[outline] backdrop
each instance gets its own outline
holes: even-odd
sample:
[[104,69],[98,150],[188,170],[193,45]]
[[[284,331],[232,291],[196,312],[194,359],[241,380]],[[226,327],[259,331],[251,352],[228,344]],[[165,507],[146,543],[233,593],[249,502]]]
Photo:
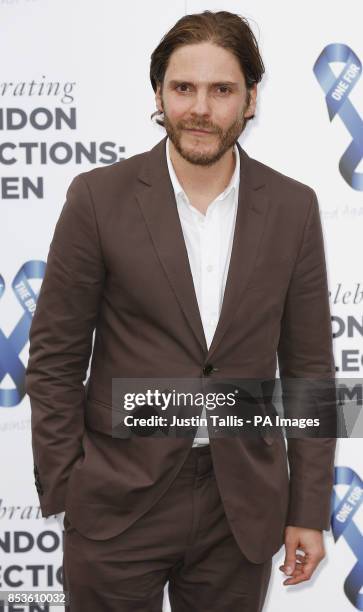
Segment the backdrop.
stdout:
[[[148,75],[150,55],[162,36],[185,13],[225,9],[247,16],[259,41],[267,72],[259,88],[257,114],[239,141],[250,155],[280,171],[313,187],[318,194],[326,246],[337,375],[343,379],[355,379],[358,390],[363,368],[363,280],[362,276],[363,164],[363,80],[361,76],[363,3],[347,0],[343,4],[307,0],[303,3],[264,0],[211,2],[163,0],[123,2],[113,0],[0,0],[0,223],[0,468],[0,590],[61,589],[62,530],[56,518],[41,519],[32,471],[29,400],[24,395],[24,372],[28,355],[28,334],[53,230],[65,198],[66,188],[77,173],[148,150],[164,136],[164,130],[149,119],[156,106]],[[332,531],[324,533],[327,555],[310,581],[290,588],[282,585],[284,577],[278,569],[284,558],[284,549],[275,555],[272,575],[265,606],[266,611],[288,612],[293,604],[297,612],[326,607],[332,611],[363,610],[363,491],[362,484],[363,466],[361,438],[354,436],[339,440],[336,457],[336,482],[332,499]],[[33,608],[22,604],[15,610],[49,610],[46,605]],[[165,593],[165,611],[170,609]]]

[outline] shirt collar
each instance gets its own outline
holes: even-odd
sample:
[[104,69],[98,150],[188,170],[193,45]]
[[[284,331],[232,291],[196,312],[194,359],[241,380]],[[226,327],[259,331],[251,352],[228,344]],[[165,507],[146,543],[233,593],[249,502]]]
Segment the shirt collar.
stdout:
[[[228,185],[222,193],[217,196],[216,200],[221,200],[227,197],[227,196],[233,188],[238,192],[239,187],[240,173],[240,156],[238,148],[236,144],[235,144],[233,149],[235,153],[235,168],[232,176],[230,181]],[[188,198],[177,177],[170,157],[169,146],[169,137],[166,140],[166,152],[167,164],[170,177],[175,194],[174,196],[183,195],[187,202]]]

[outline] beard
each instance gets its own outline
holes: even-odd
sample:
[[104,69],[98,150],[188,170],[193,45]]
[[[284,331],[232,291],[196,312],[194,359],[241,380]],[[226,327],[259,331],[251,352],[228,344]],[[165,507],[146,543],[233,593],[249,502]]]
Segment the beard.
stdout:
[[[246,124],[246,119],[243,114],[247,105],[247,103],[240,116],[225,130],[217,126],[203,123],[202,120],[191,122],[180,121],[173,125],[164,109],[163,123],[168,136],[179,154],[187,161],[193,164],[204,166],[211,166],[216,162],[235,144],[242,132]],[[213,136],[200,136],[200,145],[196,135],[194,145],[189,147],[182,145],[181,140],[184,129],[204,129],[212,132]],[[213,138],[217,143],[207,152],[203,143],[204,138],[209,139]]]

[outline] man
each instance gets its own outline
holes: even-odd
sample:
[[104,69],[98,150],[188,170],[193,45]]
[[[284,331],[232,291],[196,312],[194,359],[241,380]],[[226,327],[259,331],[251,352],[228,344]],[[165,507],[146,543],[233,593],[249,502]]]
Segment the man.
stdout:
[[[44,517],[65,511],[64,581],[71,598],[70,610],[161,610],[164,585],[168,582],[172,611],[261,611],[270,579],[272,555],[285,543],[284,584],[293,585],[309,579],[324,554],[322,530],[329,530],[335,439],[290,438],[286,447],[282,436],[273,437],[262,431],[259,437],[215,435],[219,428],[200,428],[191,436],[112,436],[112,379],[191,379],[220,382],[227,379],[274,379],[278,360],[281,379],[332,379],[335,373],[323,241],[315,191],[249,157],[237,141],[247,121],[255,115],[258,83],[265,72],[256,41],[246,21],[233,13],[207,11],[180,19],[152,53],[150,73],[160,122],[168,134],[150,150],[110,166],[82,173],[73,180],[51,244],[46,271],[30,335],[30,357],[27,372],[27,390],[30,395],[36,484]],[[89,381],[84,384],[96,329]]]

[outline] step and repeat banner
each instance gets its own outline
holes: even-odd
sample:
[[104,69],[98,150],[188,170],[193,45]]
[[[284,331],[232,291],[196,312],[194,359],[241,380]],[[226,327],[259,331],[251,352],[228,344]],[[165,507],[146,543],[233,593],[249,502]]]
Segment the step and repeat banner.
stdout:
[[[165,0],[123,2],[113,0],[0,0],[0,285],[0,590],[61,590],[63,533],[61,517],[42,518],[34,485],[29,402],[24,389],[24,377],[28,354],[28,334],[45,268],[49,244],[71,180],[78,173],[151,149],[166,133],[149,118],[156,106],[149,78],[150,55],[164,34],[183,14],[212,10],[230,10],[248,18],[259,42],[267,72],[259,86],[257,113],[239,140],[249,155],[314,188],[318,195],[326,248],[337,376],[343,379],[356,379],[358,394],[363,373],[363,159],[362,1],[346,0],[344,6],[307,0],[303,3],[264,0],[209,2]],[[278,569],[284,558],[283,547],[276,555],[264,610],[288,612],[293,604],[297,612],[323,608],[336,612],[363,610],[363,459],[361,439],[350,429],[351,436],[338,440],[330,533],[325,532],[326,556],[311,580],[293,587],[282,586],[284,577]],[[37,606],[14,604],[13,610],[60,610],[45,603]],[[170,611],[166,588],[163,608]]]

